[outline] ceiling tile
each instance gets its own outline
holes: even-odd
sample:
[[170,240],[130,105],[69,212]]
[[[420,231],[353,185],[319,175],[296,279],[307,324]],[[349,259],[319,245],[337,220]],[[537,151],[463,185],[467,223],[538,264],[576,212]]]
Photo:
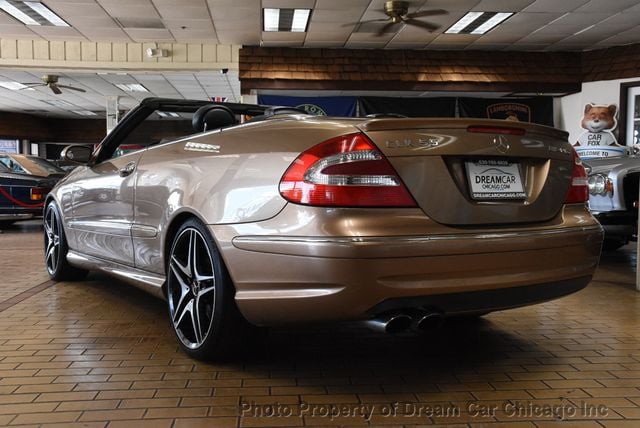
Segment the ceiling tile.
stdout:
[[534,3],[535,0],[481,0],[478,4],[473,7],[472,10],[479,11],[504,12],[517,12],[522,10],[528,6]]
[[587,3],[590,0],[537,0],[532,4],[523,10],[527,12],[567,12],[572,11],[581,6]]

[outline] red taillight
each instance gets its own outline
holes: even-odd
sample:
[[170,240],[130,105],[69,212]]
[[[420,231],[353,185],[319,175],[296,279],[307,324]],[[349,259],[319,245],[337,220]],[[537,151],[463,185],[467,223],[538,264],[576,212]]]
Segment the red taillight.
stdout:
[[588,176],[577,152],[573,148],[573,163],[571,181],[568,193],[565,199],[565,203],[569,204],[572,203],[583,203],[588,201],[589,197],[588,180]]
[[290,202],[307,205],[321,206],[368,207],[415,207],[416,203],[395,170],[386,158],[364,134],[356,133],[337,137],[317,145],[300,154],[289,167],[282,178],[279,187],[281,195]]
[[30,200],[35,201],[40,201],[44,200],[45,197],[48,192],[48,189],[34,187],[30,189]]
[[495,134],[518,135],[525,135],[525,130],[521,128],[502,127],[486,126],[478,125],[476,126],[469,126],[467,129],[468,132],[473,133],[486,133]]

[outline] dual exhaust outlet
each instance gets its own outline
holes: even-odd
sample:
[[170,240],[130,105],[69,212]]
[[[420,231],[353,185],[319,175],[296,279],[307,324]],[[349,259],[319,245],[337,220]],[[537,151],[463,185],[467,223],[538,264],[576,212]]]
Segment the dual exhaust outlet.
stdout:
[[444,313],[436,311],[424,311],[414,310],[405,312],[392,312],[383,314],[369,320],[365,321],[365,325],[372,330],[378,332],[392,334],[399,333],[410,329],[419,332],[424,332],[438,328],[444,323]]

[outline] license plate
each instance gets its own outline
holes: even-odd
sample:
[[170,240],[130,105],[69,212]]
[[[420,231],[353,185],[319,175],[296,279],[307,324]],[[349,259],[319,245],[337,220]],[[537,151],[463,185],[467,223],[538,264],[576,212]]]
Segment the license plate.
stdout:
[[467,175],[470,186],[471,199],[480,200],[507,199],[524,199],[526,196],[523,186],[521,173],[519,164],[515,162],[496,160],[480,160],[472,162],[466,162],[466,167]]

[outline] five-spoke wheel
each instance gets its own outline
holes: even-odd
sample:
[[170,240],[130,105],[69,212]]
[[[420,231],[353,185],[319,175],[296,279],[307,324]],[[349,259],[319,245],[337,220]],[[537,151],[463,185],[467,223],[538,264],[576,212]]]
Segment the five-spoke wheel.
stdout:
[[214,262],[206,242],[201,233],[196,228],[185,228],[177,237],[172,248],[169,264],[171,283],[169,299],[169,309],[174,328],[181,342],[190,349],[195,349],[202,346],[211,328],[215,312],[216,292],[216,277],[214,271]]
[[242,338],[242,330],[246,330],[247,324],[236,309],[233,292],[233,286],[211,235],[204,224],[193,218],[183,223],[176,233],[167,256],[167,299],[171,324],[182,348],[188,355],[200,359],[226,357],[234,352]]
[[44,237],[45,259],[46,267],[50,278],[57,281],[81,279],[86,276],[88,271],[71,266],[66,259],[68,248],[61,217],[59,209],[57,205],[54,201],[50,201],[46,207],[44,217]]
[[45,261],[48,272],[50,276],[53,276],[57,270],[59,264],[60,248],[60,228],[57,210],[54,204],[49,204],[46,211],[44,219],[45,243]]

